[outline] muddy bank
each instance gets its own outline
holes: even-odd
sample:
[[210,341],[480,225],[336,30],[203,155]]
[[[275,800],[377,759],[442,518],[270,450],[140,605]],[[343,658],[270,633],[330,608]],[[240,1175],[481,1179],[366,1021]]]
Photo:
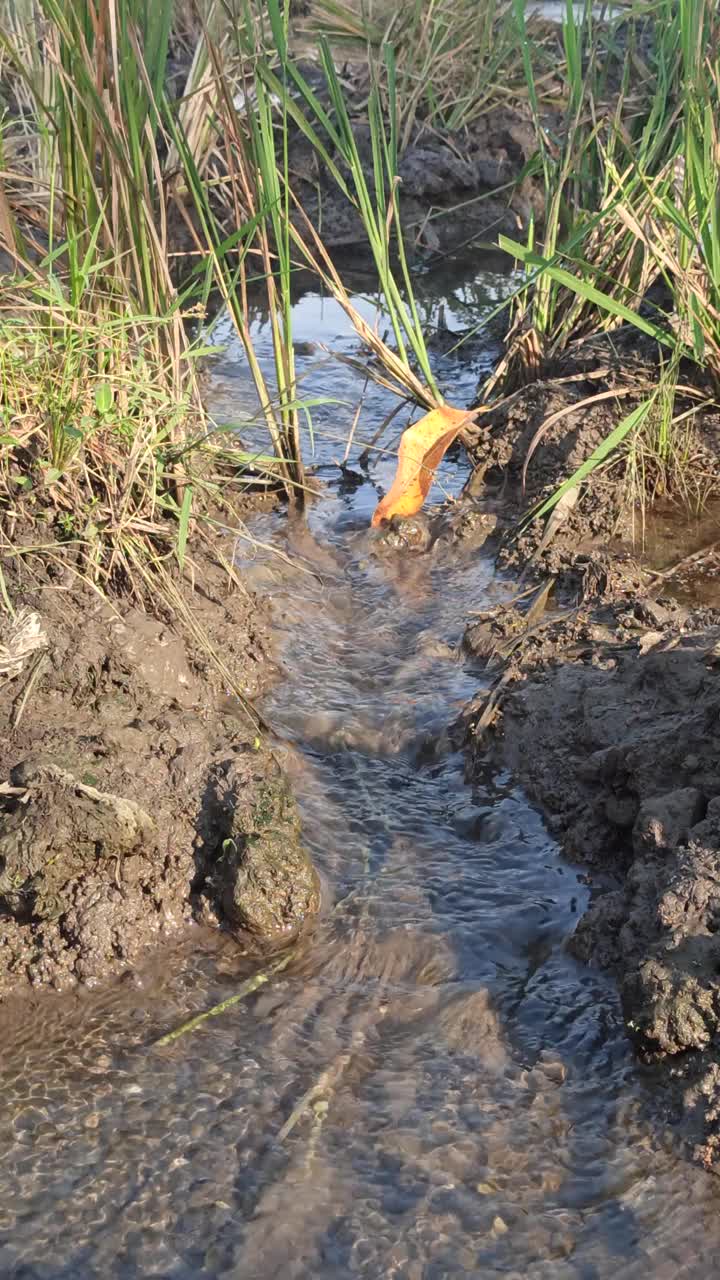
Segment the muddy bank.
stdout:
[[[544,197],[538,176],[524,173],[538,148],[531,112],[525,103],[493,103],[475,122],[456,130],[431,127],[419,118],[403,142],[398,162],[400,207],[408,255],[418,255],[429,265],[457,252],[474,247],[495,247],[499,234],[523,235],[533,218],[538,230],[544,225]],[[290,179],[294,195],[329,250],[341,260],[347,252],[356,267],[373,268],[367,234],[357,208],[339,188],[336,178],[302,131],[290,122],[287,142]],[[374,194],[374,166],[367,110],[369,71],[367,59],[342,63],[342,80],[346,104],[368,188]],[[192,203],[178,191],[168,220],[173,252],[181,255],[204,251],[205,241]],[[319,64],[302,60],[299,69],[332,120],[334,110]],[[228,170],[221,147],[213,156],[211,171],[214,189],[222,192],[228,183]],[[351,174],[331,140],[326,138],[328,154],[352,189]],[[227,218],[227,207],[218,197],[215,210],[222,226]],[[304,218],[295,217],[299,230],[306,234]],[[176,70],[174,84],[183,80]]]
[[[161,947],[193,922],[230,929],[246,948],[282,943],[318,907],[318,880],[303,848],[294,802],[269,744],[250,721],[239,698],[228,693],[207,653],[189,643],[177,625],[151,617],[133,605],[103,601],[72,574],[18,573],[5,564],[5,580],[18,614],[0,619],[0,915],[0,995],[29,982],[63,988],[79,980],[89,983],[132,966],[149,947]],[[231,585],[222,570],[201,555],[194,587],[182,586],[184,602],[211,638],[235,685],[252,699],[274,672],[265,619],[254,597]]]
[[[675,1116],[702,1161],[716,1169],[720,1164],[720,1051],[717,1046],[720,1017],[720,605],[688,603],[687,570],[700,566],[710,582],[720,566],[711,531],[720,525],[706,516],[699,550],[683,548],[680,534],[690,518],[676,511],[678,553],[663,570],[650,568],[639,547],[619,539],[631,523],[623,461],[582,491],[554,525],[533,526],[517,540],[507,534],[519,511],[544,498],[575,469],[627,409],[627,399],[581,406],[590,389],[581,378],[569,384],[541,383],[526,389],[481,430],[475,442],[479,465],[467,488],[463,521],[491,512],[500,565],[523,576],[512,600],[476,615],[468,623],[463,646],[486,672],[487,685],[463,714],[471,777],[481,786],[486,771],[508,766],[543,812],[569,857],[590,867],[593,901],[568,945],[577,957],[616,973],[628,1029],[643,1059],[662,1065]],[[706,473],[717,475],[716,414],[698,421],[694,447]],[[540,439],[522,485],[527,450],[547,416],[566,410]]]
[[[538,181],[521,173],[537,149],[531,114],[519,106],[495,106],[470,127],[456,133],[417,126],[399,161],[401,214],[409,246],[431,260],[482,242],[495,245],[499,234],[511,235],[527,229],[532,215],[540,225],[544,218],[544,203]],[[357,211],[350,205],[305,138],[300,135],[291,140],[290,165],[297,197],[330,250],[363,249],[367,253],[367,235]],[[372,184],[372,155],[370,130],[365,117],[362,77],[367,74],[367,66],[350,70],[351,83],[357,82],[357,110],[353,120],[355,137],[368,181]]]
[[[547,499],[657,386],[663,357],[656,344],[628,325],[572,345],[565,354],[549,364],[543,377],[501,399],[489,414],[482,414],[465,440],[474,468],[465,490],[470,505],[497,511],[502,528],[512,533],[499,548],[499,564],[504,568],[539,574],[573,568],[579,554],[621,539],[633,548],[642,534],[644,513],[636,505],[642,490],[649,500],[669,495],[674,478],[672,461],[652,445],[650,432],[635,453],[623,446],[582,485],[577,501],[565,502],[557,512],[551,529],[540,521],[518,529],[532,510]],[[674,413],[681,421],[671,434],[674,455],[684,460],[681,486],[675,485],[678,510],[677,529],[683,528],[682,505],[699,507],[711,499],[720,478],[720,412],[707,403],[712,397],[712,388],[701,384],[696,368],[681,369]],[[682,392],[683,383],[691,392],[685,397]],[[707,402],[698,412],[698,399]]]
[[510,767],[543,812],[571,860],[587,862],[593,871],[594,900],[568,945],[580,959],[612,969],[618,977],[626,1023],[643,1057],[664,1063],[681,1089],[676,1101],[700,1157],[715,1165],[720,1141],[717,1035],[720,1005],[720,611],[713,614],[713,625],[667,602],[629,595],[623,606],[579,608],[570,622],[558,621],[537,634],[503,674],[508,678],[490,728],[482,726],[484,699],[469,715],[473,775],[500,761]]

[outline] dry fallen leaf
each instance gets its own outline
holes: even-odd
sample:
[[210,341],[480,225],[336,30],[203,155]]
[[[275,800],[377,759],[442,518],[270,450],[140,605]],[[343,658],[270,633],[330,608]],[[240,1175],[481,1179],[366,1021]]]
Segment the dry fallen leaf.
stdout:
[[435,470],[450,445],[465,426],[472,422],[478,411],[457,410],[444,404],[426,414],[403,433],[399,446],[397,471],[392,487],[377,507],[372,518],[372,525],[377,526],[395,516],[410,516],[420,510],[432,484]]

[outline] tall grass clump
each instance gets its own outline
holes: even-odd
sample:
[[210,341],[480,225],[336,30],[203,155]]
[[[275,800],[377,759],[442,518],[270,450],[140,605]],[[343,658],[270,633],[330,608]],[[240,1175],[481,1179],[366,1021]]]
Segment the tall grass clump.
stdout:
[[[2,411],[8,431],[3,459],[6,500],[11,501],[11,523],[17,520],[22,478],[30,512],[42,467],[47,495],[65,529],[85,529],[97,498],[104,514],[96,527],[106,531],[87,556],[112,574],[124,560],[119,535],[129,508],[145,510],[149,527],[155,519],[157,494],[181,502],[180,457],[183,416],[199,403],[182,309],[170,276],[166,213],[160,163],[160,124],[157,101],[163,90],[172,10],[170,0],[151,5],[141,0],[98,0],[97,5],[71,0],[44,0],[2,37],[5,61],[21,91],[22,129],[26,141],[10,177],[5,247],[15,259],[15,272],[5,280],[0,320],[4,341]],[[87,496],[74,511],[71,494],[80,499],[79,474],[83,473]],[[38,185],[44,197],[42,207],[33,200]],[[43,156],[42,184],[35,167]]]
[[[559,216],[551,219],[542,252],[503,239],[504,247],[524,264],[535,292],[528,294],[524,333],[540,334],[538,362],[566,346],[569,340],[623,324],[656,343],[657,365],[650,389],[636,382],[636,405],[537,514],[544,514],[567,490],[580,484],[596,467],[611,460],[620,447],[631,445],[629,473],[656,491],[678,490],[688,498],[700,492],[687,473],[695,453],[691,439],[693,418],[720,393],[720,103],[720,24],[715,6],[704,0],[664,0],[652,8],[655,40],[643,94],[629,114],[627,90],[619,102],[610,138],[597,131],[591,147],[609,181],[596,213],[582,219],[576,236],[558,236]],[[553,200],[558,184],[546,170],[546,189]],[[653,304],[646,295],[652,281],[660,283]],[[511,346],[505,372],[519,348]],[[622,265],[635,264],[629,278]],[[633,391],[632,378],[624,391]]]
[[[673,188],[672,152],[677,126],[673,97],[677,70],[672,35],[661,38],[657,65],[637,82],[639,27],[632,14],[604,24],[594,18],[590,0],[579,17],[568,0],[562,27],[566,97],[562,120],[549,124],[541,107],[531,53],[523,0],[513,1],[537,141],[545,199],[542,241],[538,242],[532,222],[525,245],[501,236],[500,245],[526,267],[527,285],[516,300],[514,322],[507,339],[507,354],[487,386],[488,394],[498,383],[509,389],[541,374],[570,343],[620,324],[632,316],[658,273],[657,262],[618,210],[631,197],[642,220],[647,217],[654,200]],[[598,305],[598,286],[605,290],[611,303],[606,311]]]
[[[214,128],[216,152],[221,175],[216,186],[205,180],[196,163],[180,117],[169,112],[168,127],[182,164],[184,181],[196,215],[199,234],[195,233],[199,252],[205,259],[203,295],[207,298],[213,286],[219,289],[242,343],[283,482],[290,498],[301,503],[304,491],[301,426],[294,358],[292,323],[292,279],[295,267],[291,257],[290,204],[287,110],[281,105],[279,118],[268,87],[243,50],[251,47],[256,59],[265,59],[264,44],[254,12],[246,5],[244,19],[244,45],[238,43],[238,53],[244,64],[240,90],[237,94],[223,74],[220,50],[206,26],[203,35],[218,90]],[[271,387],[255,352],[248,297],[252,289],[264,291],[272,331],[275,385]],[[276,12],[274,34],[281,47],[287,37],[287,13]]]
[[[188,400],[167,393],[176,378],[170,355],[159,361],[156,340],[165,318],[130,313],[109,294],[98,300],[104,282],[87,280],[78,300],[70,296],[64,282],[50,269],[7,288],[0,311],[0,403],[2,415],[2,461],[0,465],[0,552],[9,557],[39,551],[55,537],[83,573],[104,586],[134,579],[132,564],[147,538],[157,546],[168,539],[163,516],[177,512],[173,442],[189,410]],[[38,521],[44,532],[35,542],[28,533]],[[24,533],[20,544],[14,540],[19,529]]]
[[[319,39],[319,61],[324,79],[324,95],[314,90],[282,35],[284,16],[280,0],[268,0],[267,8],[280,64],[275,66],[257,52],[257,37],[246,31],[246,51],[253,59],[259,101],[268,92],[281,106],[285,138],[289,122],[304,135],[358,217],[366,235],[394,344],[391,348],[359,315],[319,233],[291,193],[287,170],[282,175],[282,190],[288,200],[285,220],[296,263],[311,268],[345,310],[374,359],[368,368],[369,373],[398,393],[431,410],[443,402],[431,365],[413,291],[399,208],[397,66],[392,48],[386,44],[382,50],[383,86],[375,73],[366,100],[372,159],[369,170],[361,158],[343,87],[327,39]],[[261,125],[269,146],[270,117]]]
[[715,5],[706,0],[679,0],[676,7],[666,1],[661,16],[672,30],[679,30],[681,78],[679,123],[671,184],[662,189],[653,186],[645,166],[641,166],[642,177],[651,194],[649,206],[640,211],[631,191],[622,193],[621,212],[624,222],[653,261],[669,290],[673,303],[668,313],[671,329],[682,350],[700,368],[706,368],[720,390],[720,16]]
[[[210,640],[192,618],[175,580],[178,573],[192,572],[196,548],[204,547],[235,576],[215,537],[216,520],[228,519],[233,497],[259,471],[275,465],[246,454],[233,434],[219,435],[205,417],[196,366],[204,348],[189,326],[200,318],[195,288],[178,292],[171,268],[171,195],[178,189],[168,130],[165,84],[172,12],[171,1],[123,0],[40,0],[31,36],[24,27],[2,32],[4,65],[12,77],[15,111],[4,133],[14,148],[0,230],[11,263],[0,300],[0,551],[5,562],[55,561],[103,590],[130,590],[150,608],[177,616],[219,669],[228,688],[235,684]],[[38,138],[48,163],[46,178],[37,177]],[[181,124],[176,127],[190,155],[195,155]]]

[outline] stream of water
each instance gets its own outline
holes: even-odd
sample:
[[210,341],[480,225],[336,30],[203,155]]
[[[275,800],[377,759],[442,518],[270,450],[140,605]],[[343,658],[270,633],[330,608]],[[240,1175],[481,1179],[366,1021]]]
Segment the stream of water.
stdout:
[[[284,746],[310,850],[324,882],[324,914],[295,963],[243,1003],[164,1050],[148,1047],[168,1027],[230,994],[248,972],[230,940],[190,939],[129,980],[69,999],[41,999],[4,1026],[0,1144],[0,1275],[28,1280],[97,1277],[197,1277],[434,1280],[458,1276],[574,1280],[714,1276],[720,1240],[715,1182],[689,1164],[648,1110],[649,1089],[626,1041],[612,984],[569,958],[564,944],[588,898],[582,875],[563,859],[513,779],[502,775],[471,791],[444,731],[482,679],[463,663],[458,644],[469,613],[510,590],[483,555],[445,544],[424,556],[383,547],[367,526],[380,489],[389,483],[393,459],[379,453],[363,472],[357,456],[389,406],[383,392],[368,389],[345,475],[338,470],[363,378],[307,349],[298,359],[308,390],[344,401],[317,410],[317,462],[325,496],[311,505],[306,527],[275,513],[256,517],[250,533],[294,562],[239,541],[238,557],[245,579],[271,603],[285,673],[263,708]],[[355,341],[332,305],[307,295],[295,309],[299,338],[351,350]],[[438,371],[455,402],[466,403],[493,352],[479,349],[472,361],[439,355]],[[222,421],[242,414],[243,363],[232,349],[217,374],[213,407]],[[465,473],[460,456],[445,461],[434,496],[457,493]],[[473,284],[472,310],[490,309],[503,283],[488,275]],[[465,293],[446,296],[446,319],[459,323]]]

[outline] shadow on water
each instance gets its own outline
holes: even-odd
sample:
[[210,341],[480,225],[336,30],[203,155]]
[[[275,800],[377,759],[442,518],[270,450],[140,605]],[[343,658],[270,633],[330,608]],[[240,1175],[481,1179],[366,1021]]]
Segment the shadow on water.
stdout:
[[[292,967],[237,1008],[161,1052],[148,1047],[163,1030],[234,991],[248,970],[230,940],[200,935],[121,984],[5,1012],[0,1139],[0,1274],[19,1277],[323,1277],[359,1276],[420,1280],[500,1274],[515,1278],[706,1277],[713,1274],[720,1240],[713,1183],[689,1165],[644,1118],[644,1087],[625,1040],[613,989],[603,976],[575,964],[563,945],[588,897],[578,873],[564,860],[512,778],[500,775],[471,792],[443,731],[479,681],[460,659],[459,642],[467,612],[508,591],[483,556],[439,543],[431,554],[414,555],[385,548],[367,526],[379,492],[388,485],[393,461],[377,455],[355,485],[339,484],[334,458],[342,448],[363,381],[347,370],[307,363],[308,386],[347,402],[317,412],[316,461],[326,490],[299,527],[280,514],[257,516],[251,530],[260,541],[287,553],[294,565],[258,547],[242,561],[243,578],[270,602],[285,674],[266,701],[303,814],[305,837],[325,882],[325,912]],[[352,349],[353,339],[329,304],[311,298],[298,306],[299,336]],[[241,416],[246,403],[239,358],[232,350],[218,374],[216,414]],[[467,362],[437,363],[456,403],[468,400],[488,350]],[[388,409],[381,392],[368,391],[358,429],[364,438]],[[464,467],[459,456],[446,460],[434,497],[459,492]]]

